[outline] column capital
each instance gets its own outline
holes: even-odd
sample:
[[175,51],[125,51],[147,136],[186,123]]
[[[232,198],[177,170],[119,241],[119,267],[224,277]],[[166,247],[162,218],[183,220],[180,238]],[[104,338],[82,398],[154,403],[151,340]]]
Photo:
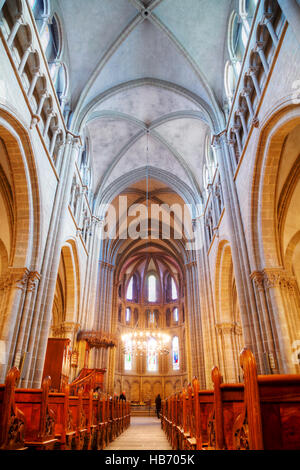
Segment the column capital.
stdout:
[[275,268],[266,268],[263,270],[265,287],[270,288],[278,287],[289,290],[293,290],[295,286],[295,278],[281,267]]

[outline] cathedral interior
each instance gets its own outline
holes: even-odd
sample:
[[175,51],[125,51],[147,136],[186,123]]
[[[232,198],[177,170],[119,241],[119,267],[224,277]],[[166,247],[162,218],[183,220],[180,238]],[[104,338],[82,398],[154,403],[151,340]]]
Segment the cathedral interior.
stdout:
[[[214,388],[212,369],[217,366],[226,385],[243,383],[242,350],[251,351],[259,376],[299,376],[300,365],[300,0],[0,0],[0,384],[4,384],[10,370],[18,370],[17,389],[39,391],[46,376],[51,376],[50,392],[59,393],[67,387],[76,394],[81,386],[90,385],[113,397],[124,393],[133,411],[153,405],[159,393],[163,401],[187,389],[196,377],[201,391]],[[298,423],[300,427],[300,387],[298,393]]]

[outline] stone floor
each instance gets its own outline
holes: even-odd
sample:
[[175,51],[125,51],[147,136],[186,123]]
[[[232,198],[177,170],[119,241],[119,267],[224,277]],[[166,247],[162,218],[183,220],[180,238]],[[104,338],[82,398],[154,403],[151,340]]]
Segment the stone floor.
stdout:
[[161,428],[161,422],[155,417],[131,417],[131,424],[128,429],[112,442],[105,450],[170,450],[172,449],[164,433]]

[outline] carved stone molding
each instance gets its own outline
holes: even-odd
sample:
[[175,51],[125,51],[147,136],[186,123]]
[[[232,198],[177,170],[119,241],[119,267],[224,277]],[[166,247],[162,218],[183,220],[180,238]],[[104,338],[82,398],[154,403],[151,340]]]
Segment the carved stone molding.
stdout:
[[264,282],[266,287],[269,288],[279,287],[288,290],[294,290],[295,284],[295,278],[288,273],[282,268],[269,268],[263,270],[264,278]]
[[215,324],[215,326],[217,334],[222,335],[231,334],[238,335],[242,335],[242,328],[238,323],[234,322],[226,322],[222,323],[219,323]]
[[258,289],[259,290],[263,291],[264,289],[264,276],[263,272],[259,271],[253,271],[255,272],[251,273],[250,277],[254,282],[255,285]]
[[265,288],[270,288],[279,287],[288,290],[293,291],[296,285],[296,281],[294,277],[287,272],[282,268],[268,268],[261,271],[255,271],[251,274],[251,278],[254,282],[257,288],[262,291]]
[[40,274],[35,271],[30,271],[26,268],[9,268],[5,276],[0,279],[0,290],[5,290],[14,286],[19,289],[33,291],[35,288],[40,278]]

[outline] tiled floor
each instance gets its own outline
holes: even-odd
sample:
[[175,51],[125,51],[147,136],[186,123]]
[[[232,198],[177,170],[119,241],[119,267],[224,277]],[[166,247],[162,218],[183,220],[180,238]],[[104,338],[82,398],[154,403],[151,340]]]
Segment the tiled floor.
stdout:
[[152,417],[131,417],[131,424],[127,430],[111,443],[105,450],[172,450],[164,432],[161,430],[161,423],[159,419]]

